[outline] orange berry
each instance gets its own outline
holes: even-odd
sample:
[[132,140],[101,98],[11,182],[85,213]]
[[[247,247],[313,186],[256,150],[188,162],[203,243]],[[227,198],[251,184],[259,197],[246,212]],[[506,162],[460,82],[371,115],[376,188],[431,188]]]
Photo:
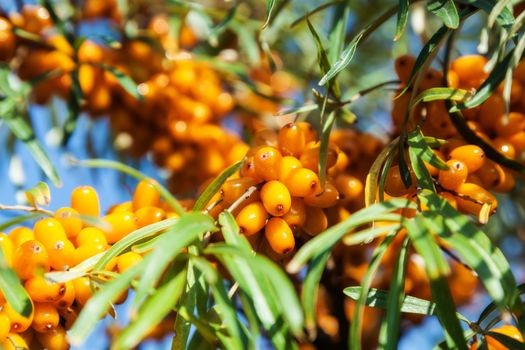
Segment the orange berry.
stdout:
[[98,196],[97,192],[92,187],[86,186],[81,186],[83,187],[78,187],[72,191],[71,198],[71,207],[76,210],[79,214],[97,217],[100,215],[100,208]]
[[260,231],[264,226],[268,217],[268,214],[265,209],[263,204],[260,202],[255,202],[247,205],[238,213],[236,217],[236,221],[239,226],[240,232],[245,235],[248,236],[252,235]]
[[282,218],[291,228],[295,229],[300,228],[304,225],[306,218],[306,212],[304,202],[302,198],[292,197],[291,200],[291,205],[289,210]]
[[507,137],[514,134],[525,130],[525,114],[518,112],[510,112],[507,119],[503,114],[495,117],[492,126],[498,136]]
[[505,177],[505,172],[501,166],[491,160],[486,160],[484,166],[479,169],[476,173],[480,180],[483,185],[483,187],[488,189],[492,189],[497,186],[504,181]]
[[304,197],[304,202],[308,205],[314,207],[326,208],[334,206],[338,202],[339,198],[339,192],[333,184],[326,182],[324,188],[314,194],[310,194]]
[[[256,185],[257,181],[250,177],[243,177],[236,179],[231,179],[226,181],[221,188],[220,194],[225,204],[230,205],[244,195],[247,190],[251,187]],[[255,191],[248,200],[258,200],[258,191]]]
[[244,163],[240,171],[240,175],[243,177],[251,178],[255,180],[257,182],[259,182],[263,180],[256,172],[255,167],[255,161],[253,156],[249,156]]
[[25,282],[24,286],[27,292],[33,301],[38,302],[51,302],[56,301],[63,297],[66,292],[66,287],[64,283],[51,283],[46,281],[44,277],[40,276],[36,276],[29,279]]
[[135,211],[143,207],[149,206],[158,207],[160,203],[160,194],[154,185],[158,185],[156,181],[152,179],[142,179],[138,184],[134,192],[132,201],[133,211]]
[[306,233],[312,236],[316,235],[324,231],[328,226],[328,221],[327,217],[322,208],[313,207],[305,206],[305,212],[306,217],[305,222],[302,228]]
[[6,338],[1,344],[2,349],[5,350],[12,350],[29,349],[29,345],[28,344],[19,334],[13,333],[9,333]]
[[478,122],[480,123],[482,127],[489,130],[494,127],[495,120],[505,113],[505,102],[500,94],[495,93],[490,96],[484,103],[480,105]]
[[72,281],[73,283],[74,288],[75,292],[75,299],[80,305],[84,305],[91,297],[92,295],[92,291],[90,281],[88,277],[81,277]]
[[401,82],[406,84],[408,81],[411,73],[414,67],[416,59],[411,55],[408,54],[397,57],[394,63],[394,67],[396,74],[401,81]]
[[9,236],[5,234],[0,232],[0,247],[2,250],[4,258],[7,264],[10,268],[13,264],[13,258],[15,250],[15,247]]
[[38,340],[46,349],[53,350],[67,350],[71,347],[68,342],[66,332],[62,326],[58,325],[56,328],[44,333],[37,333],[36,336]]
[[282,158],[282,160],[281,167],[278,179],[282,182],[294,169],[298,169],[303,167],[300,161],[296,157],[290,156],[286,156]]
[[0,61],[7,61],[14,57],[16,49],[16,42],[17,40],[15,35],[12,31],[12,25],[7,19],[0,17]]
[[466,166],[463,162],[453,159],[449,160],[446,163],[449,168],[448,170],[440,170],[438,179],[441,186],[446,189],[450,190],[454,190],[466,181],[468,174],[468,170]]
[[63,284],[65,291],[61,297],[57,300],[52,302],[57,308],[58,309],[65,309],[71,306],[73,303],[75,299],[75,291],[74,286],[72,281],[68,281]]
[[[303,167],[311,170],[317,172],[319,165],[319,161],[320,145],[317,144],[312,147],[305,148],[300,157],[300,161]],[[326,157],[326,169],[330,168],[336,164],[338,155],[336,150],[332,147],[329,146]]]
[[164,219],[166,215],[165,211],[159,208],[155,207],[143,207],[138,210],[135,213],[137,225],[140,228],[160,221]]
[[465,145],[456,148],[451,151],[449,155],[450,158],[455,159],[464,163],[467,168],[469,173],[473,173],[482,167],[485,161],[485,154],[483,150],[479,147],[475,145]]
[[451,69],[456,72],[461,82],[464,83],[481,78],[482,79],[488,75],[484,70],[485,65],[488,61],[485,57],[478,55],[466,55],[458,58],[452,62]]
[[274,217],[269,220],[268,221],[265,227],[265,236],[270,246],[276,253],[281,254],[287,254],[294,250],[295,245],[295,241],[294,236],[292,231],[284,219]]
[[513,145],[514,149],[519,156],[525,149],[525,131],[521,131],[507,137],[508,142]]
[[132,207],[132,203],[131,201],[127,201],[113,206],[108,210],[108,214],[110,214],[120,212],[129,212],[133,211]]
[[447,75],[448,86],[455,89],[459,87],[459,78],[458,74],[454,71],[453,70],[449,70],[447,74]]
[[432,68],[429,68],[424,74],[421,81],[420,86],[420,90],[424,90],[441,86],[443,85],[443,74],[440,72]]
[[105,223],[109,224],[109,229],[104,230],[108,243],[114,243],[118,241],[130,233],[134,231],[138,228],[136,224],[135,217],[133,213],[129,212],[123,212],[119,213],[115,213],[107,215],[103,219]]
[[142,256],[139,254],[130,251],[123,254],[117,257],[117,266],[119,273],[123,273],[138,263],[142,260]]
[[15,228],[9,233],[9,237],[13,243],[15,247],[16,248],[17,248],[22,244],[27,241],[33,240],[35,239],[34,234],[32,230],[26,227],[21,226]]
[[306,122],[296,122],[295,124],[302,130],[305,137],[306,144],[307,143],[313,141],[315,141],[317,137],[316,135],[316,131],[312,125]]
[[465,197],[458,196],[456,199],[458,205],[458,209],[462,212],[477,216],[480,212],[482,205],[487,203],[491,204],[491,213],[497,208],[498,204],[497,199],[489,192],[480,186],[475,184],[469,183],[464,183],[457,188],[457,192]]
[[104,51],[102,47],[96,43],[90,40],[86,40],[79,46],[77,54],[79,62],[86,63],[101,63],[104,58]]
[[497,151],[503,155],[508,158],[513,159],[516,157],[516,152],[514,146],[504,138],[499,137],[492,140],[492,145]]
[[351,175],[341,174],[336,177],[335,181],[335,185],[339,193],[341,201],[348,202],[354,200],[360,197],[364,190],[364,186],[362,182],[357,178]]
[[34,316],[32,326],[32,328],[38,332],[44,333],[50,331],[54,329],[58,326],[60,319],[59,313],[54,305],[50,303],[35,303],[34,312]]
[[86,227],[80,231],[76,238],[76,245],[77,247],[91,243],[98,244],[106,246],[107,244],[107,240],[105,235],[103,231],[95,227]]
[[51,246],[57,241],[67,240],[67,236],[64,229],[58,220],[51,218],[46,218],[48,219],[43,219],[36,222],[33,229],[35,237],[35,239],[42,243],[47,249]]
[[74,237],[79,233],[82,228],[82,221],[79,216],[78,212],[72,208],[64,207],[57,210],[54,217],[62,226],[68,238]]
[[257,151],[254,157],[255,173],[261,178],[267,181],[274,180],[278,179],[281,168],[282,162],[282,156],[280,152],[275,148],[271,147],[263,147]]
[[291,197],[289,192],[286,186],[281,182],[276,180],[272,180],[265,183],[260,192],[261,200],[266,210],[270,215],[275,216],[281,216],[285,214],[289,211],[291,204]]
[[99,243],[88,243],[78,247],[75,251],[75,261],[74,265],[77,265],[90,258],[91,257],[96,255],[105,251],[107,247],[107,245]]
[[279,131],[278,138],[279,148],[281,152],[285,155],[289,155],[298,157],[304,149],[306,143],[306,139],[303,130],[299,126],[294,123],[289,123],[282,127]]
[[21,279],[28,279],[34,276],[37,272],[37,270],[41,269],[45,271],[49,271],[49,258],[45,247],[39,242],[35,240],[30,240],[19,246],[15,252],[13,263],[13,268]]
[[310,194],[316,193],[320,187],[319,179],[316,173],[309,169],[304,168],[300,168],[292,171],[290,173],[283,181],[283,182],[288,189],[291,196],[298,197],[304,197]]
[[[32,311],[30,315],[24,316],[18,313],[7,303],[4,306],[3,313],[9,318],[11,325],[10,331],[15,333],[19,333],[23,332],[28,329],[31,325],[33,321],[34,315],[34,305]],[[29,299],[32,304],[34,303]]]
[[51,246],[46,247],[47,252],[49,256],[49,261],[52,268],[59,271],[66,270],[72,266],[76,265],[76,251],[74,246],[72,242],[67,239],[63,240],[59,240],[55,241]]
[[503,181],[502,181],[496,186],[492,189],[496,192],[505,193],[511,191],[515,186],[515,178],[513,174],[509,171],[504,171],[504,176]]
[[411,172],[412,179],[412,183],[410,187],[406,188],[402,180],[399,166],[392,166],[388,171],[387,175],[384,189],[387,194],[391,196],[396,197],[402,196],[415,190],[415,177]]
[[0,344],[4,342],[10,331],[11,327],[11,322],[8,316],[3,312],[1,312],[0,315]]

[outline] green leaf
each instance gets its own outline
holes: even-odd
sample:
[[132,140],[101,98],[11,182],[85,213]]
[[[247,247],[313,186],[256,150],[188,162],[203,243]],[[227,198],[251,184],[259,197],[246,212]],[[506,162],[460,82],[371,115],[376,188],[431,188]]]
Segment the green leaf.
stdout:
[[122,292],[129,288],[132,280],[144,271],[144,264],[140,263],[129,269],[118,277],[114,279],[106,284],[90,298],[83,308],[73,326],[68,333],[68,340],[72,346],[77,346],[81,345],[93,330],[111,306],[112,302],[118,298]]
[[326,177],[327,156],[328,152],[329,138],[333,125],[335,121],[336,112],[332,110],[326,119],[322,118],[321,132],[322,132],[321,136],[319,152],[319,159],[318,168],[319,178],[321,186],[324,186],[325,181]]
[[289,108],[288,108],[277,113],[276,116],[283,116],[291,114],[296,114],[307,113],[311,111],[319,109],[319,105],[317,104],[310,104],[302,106]]
[[427,5],[427,9],[434,14],[440,18],[447,27],[454,29],[458,28],[460,20],[457,9],[454,3],[454,1],[450,0],[431,0]]
[[379,344],[386,350],[395,350],[398,340],[400,328],[402,307],[405,296],[404,290],[405,284],[406,265],[407,263],[409,238],[405,237],[395,264],[387,299],[387,310],[386,315],[381,324],[379,339]]
[[490,12],[490,13],[487,20],[488,26],[490,28],[492,28],[495,23],[497,19],[500,15],[505,9],[509,10],[508,5],[512,2],[509,0],[500,0],[493,8]]
[[28,203],[32,206],[36,208],[39,206],[46,206],[50,203],[51,197],[49,186],[44,182],[40,181],[39,183],[30,189],[25,192]]
[[340,55],[343,49],[344,45],[344,41],[346,36],[347,26],[347,22],[349,17],[350,11],[350,7],[347,3],[343,2],[336,5],[333,11],[333,18],[328,38],[330,45],[328,49],[328,57],[331,62],[335,62]]
[[409,0],[399,0],[399,9],[397,13],[397,15],[396,32],[393,40],[398,41],[401,37],[403,34],[405,30],[408,18],[409,12],[409,4],[410,6]]
[[293,21],[290,25],[290,28],[292,28],[306,19],[319,12],[325,9],[334,5],[336,5],[342,2],[344,0],[334,0],[336,1],[331,1],[318,6],[312,10],[308,11],[307,13]]
[[5,258],[2,248],[0,250],[0,289],[8,304],[19,314],[26,317],[32,313],[33,309],[32,304],[27,293],[15,271],[8,267]]
[[301,292],[301,301],[305,314],[305,326],[311,338],[315,337],[317,329],[316,315],[316,305],[318,296],[319,284],[327,263],[330,256],[330,251],[327,251],[314,257],[308,264],[306,274]]
[[376,204],[360,210],[345,220],[338,224],[333,226],[311,239],[301,247],[287,266],[287,271],[291,273],[297,273],[305,265],[307,261],[332,249],[335,244],[346,234],[352,229],[373,221],[385,221],[400,222],[401,215],[389,213],[397,209],[409,207],[415,207],[413,203],[407,200],[399,199],[394,199],[390,201]]
[[264,23],[262,28],[264,28],[268,26],[271,22],[273,18],[273,10],[276,3],[276,0],[266,0],[266,19]]
[[16,113],[14,105],[8,107],[2,102],[2,107],[7,107],[6,109],[0,107],[1,112],[0,116],[5,122],[15,136],[27,146],[33,158],[38,164],[42,170],[55,186],[60,187],[61,185],[61,180],[55,168],[37,139],[28,123],[21,116]]
[[319,83],[320,86],[323,86],[333,78],[341,71],[349,65],[352,60],[356,50],[358,44],[361,39],[366,31],[366,28],[356,35],[344,50],[339,58],[320,80]]
[[193,208],[193,211],[201,211],[205,209],[208,203],[215,194],[216,194],[227,179],[238,171],[242,166],[245,160],[244,159],[240,161],[233,164],[221,172],[206,188],[199,197],[196,202]]
[[[113,169],[131,176],[139,180],[150,179],[149,177],[137,170],[127,165],[117,161],[102,159],[93,159],[81,160],[71,159],[72,164],[79,166],[91,168],[102,168]],[[151,184],[160,194],[162,198],[166,200],[176,213],[181,216],[185,214],[185,210],[176,198],[163,186],[155,182],[151,182]]]
[[369,171],[366,178],[365,187],[365,206],[367,207],[376,202],[378,187],[381,171],[386,160],[393,157],[393,152],[399,142],[399,138],[397,138],[388,145],[389,146],[384,148],[376,158]]
[[439,169],[444,170],[449,169],[445,162],[434,153],[427,142],[428,138],[424,137],[419,129],[417,129],[408,136],[407,142],[409,146],[418,150],[418,153],[422,160]]
[[143,99],[143,96],[139,92],[137,88],[137,84],[133,80],[133,79],[113,66],[102,64],[102,68],[107,71],[111,73],[117,80],[123,89],[139,101]]
[[184,288],[185,276],[186,271],[183,269],[168,281],[157,289],[148,299],[140,309],[133,321],[119,334],[112,344],[112,348],[117,349],[130,349],[136,347],[150,330],[152,326],[160,323],[169,312],[173,310]]
[[221,21],[214,26],[211,30],[210,34],[210,38],[216,38],[227,29],[229,25],[235,17],[238,7],[239,7],[239,3],[235,3],[228,11]]
[[1,223],[0,224],[0,231],[3,231],[13,226],[18,225],[24,222],[37,219],[41,217],[47,215],[43,213],[28,213],[30,214],[22,215],[18,215],[13,218]]
[[411,106],[412,109],[418,104],[422,102],[427,102],[440,100],[465,101],[471,96],[471,92],[466,90],[461,89],[449,88],[438,87],[425,90],[418,95],[414,100]]
[[354,232],[346,234],[342,239],[343,243],[348,246],[353,245],[370,243],[372,241],[377,237],[387,235],[394,231],[397,231],[400,227],[400,223],[396,223],[396,224],[384,226],[376,226],[374,225],[371,227],[354,233]]
[[[482,10],[490,15],[494,8],[498,4],[499,0],[460,0],[458,2],[470,5]],[[496,17],[496,23],[502,27],[507,28],[512,26],[514,22],[514,17],[512,12],[509,8],[505,7]]]
[[[143,266],[143,272],[138,285],[134,302],[131,308],[137,308],[144,300],[150,291],[160,279],[166,268],[175,257],[179,254],[181,249],[188,246],[206,232],[213,232],[217,229],[214,225],[211,217],[197,212],[193,212],[184,215],[177,220],[170,229],[161,235],[154,250],[145,257],[138,265]],[[176,234],[176,239],[173,238]]]

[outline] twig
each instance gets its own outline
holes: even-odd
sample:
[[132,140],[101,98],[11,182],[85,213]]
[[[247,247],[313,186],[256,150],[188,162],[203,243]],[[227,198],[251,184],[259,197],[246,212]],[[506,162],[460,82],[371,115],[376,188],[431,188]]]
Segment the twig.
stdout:
[[0,210],[21,211],[35,213],[40,213],[44,214],[48,216],[54,216],[54,212],[41,208],[37,207],[18,205],[6,205],[0,204]]
[[228,298],[231,299],[238,289],[239,285],[238,282],[235,282],[230,289],[228,293]]
[[350,104],[354,102],[365,95],[375,90],[387,85],[398,84],[402,83],[401,82],[400,80],[392,80],[388,81],[382,82],[365,89],[361,90],[354,95],[349,99],[344,101],[339,102],[339,105],[342,106],[348,104]]
[[241,203],[249,198],[257,189],[257,187],[255,186],[251,186],[251,187],[247,189],[243,195],[238,198],[235,202],[231,204],[229,208],[226,210],[229,212],[231,212],[237,208]]

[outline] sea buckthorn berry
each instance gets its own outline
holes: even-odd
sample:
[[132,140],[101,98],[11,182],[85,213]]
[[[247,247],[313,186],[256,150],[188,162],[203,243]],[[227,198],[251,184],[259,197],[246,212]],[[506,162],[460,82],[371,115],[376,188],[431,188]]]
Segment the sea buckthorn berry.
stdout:
[[253,179],[257,182],[264,180],[256,173],[255,168],[255,161],[253,156],[247,158],[242,167],[240,170],[240,175],[243,177],[248,177]]
[[327,217],[322,208],[313,207],[305,206],[305,213],[306,217],[305,222],[302,228],[308,235],[313,236],[318,234],[322,232],[327,229],[328,225],[328,221]]
[[[309,169],[313,171],[317,171],[319,166],[319,161],[320,145],[316,144],[315,146],[311,147],[306,147],[302,153],[299,159],[303,167]],[[334,148],[329,146],[326,157],[326,169],[328,169],[335,165],[337,160],[337,152]]]
[[364,186],[362,182],[358,178],[351,175],[341,174],[336,177],[335,181],[335,185],[340,195],[340,199],[344,202],[348,202],[356,199],[360,197],[364,190]]
[[142,256],[141,255],[134,252],[127,252],[117,257],[117,266],[119,273],[123,273],[138,263],[142,260]]
[[516,152],[514,146],[504,138],[495,138],[492,142],[493,147],[500,153],[506,157],[512,159],[516,158]]
[[2,250],[3,255],[6,263],[7,263],[7,266],[12,266],[13,262],[13,258],[15,250],[15,247],[9,236],[5,234],[0,232],[0,247]]
[[121,212],[129,212],[133,211],[132,203],[131,201],[127,201],[113,206],[108,210],[108,214],[116,213]]
[[326,208],[331,207],[335,205],[339,199],[339,192],[333,184],[326,182],[324,188],[317,192],[313,194],[308,195],[304,197],[304,202],[308,205],[314,207]]
[[297,157],[299,156],[303,150],[306,143],[306,139],[303,130],[299,126],[294,123],[289,123],[282,127],[279,131],[278,138],[279,148],[281,152],[285,155],[289,155]]
[[483,185],[483,187],[488,189],[492,189],[497,186],[504,181],[505,177],[505,172],[501,166],[491,160],[486,160],[484,166],[479,169],[476,173],[480,180]]
[[41,269],[47,272],[50,266],[48,254],[44,246],[39,241],[34,240],[24,242],[15,252],[13,263],[13,268],[21,279],[27,279],[32,277],[36,274],[38,269]]
[[485,203],[491,204],[491,213],[495,211],[498,205],[497,199],[489,192],[480,186],[470,183],[465,183],[458,187],[457,191],[460,196],[457,196],[456,200],[458,205],[458,209],[462,212],[477,216],[479,214],[482,207]]
[[[10,319],[11,327],[10,331],[15,333],[19,333],[23,332],[28,329],[33,321],[34,315],[34,305],[32,311],[30,315],[24,316],[18,313],[12,308],[10,304],[6,303],[4,306],[3,313]],[[33,304],[32,300],[29,301]]]
[[492,126],[496,132],[497,135],[503,137],[507,137],[514,134],[525,130],[525,114],[518,112],[510,112],[507,118],[503,115],[498,116],[494,121]]
[[79,213],[73,208],[64,207],[57,210],[54,217],[62,226],[68,238],[74,237],[79,233],[82,228],[82,221],[79,216]]
[[394,67],[396,74],[401,81],[406,84],[408,81],[411,73],[414,67],[416,60],[414,56],[406,54],[401,56],[397,57],[394,64]]
[[76,251],[74,246],[72,242],[67,239],[63,240],[58,240],[51,244],[50,246],[46,247],[47,252],[49,256],[49,260],[51,267],[55,270],[66,270],[72,266],[76,265]]
[[281,254],[287,254],[294,250],[295,244],[295,239],[292,231],[288,224],[283,219],[274,217],[269,220],[265,227],[265,236],[270,246],[276,253]]
[[291,204],[291,197],[289,192],[286,186],[281,182],[276,180],[272,180],[265,183],[261,189],[260,196],[265,209],[270,215],[275,216],[282,216],[288,212],[290,208]]
[[15,55],[16,47],[16,37],[12,30],[12,25],[7,19],[0,17],[0,61],[7,61],[11,59]]
[[268,217],[268,214],[265,209],[261,202],[254,202],[246,206],[238,213],[236,217],[236,221],[239,226],[240,232],[245,235],[248,236],[252,235],[260,231],[264,226]]
[[56,328],[44,333],[37,333],[36,336],[38,340],[46,349],[53,350],[67,350],[71,347],[68,342],[66,332],[62,326],[58,325]]
[[320,187],[319,179],[316,173],[309,169],[303,168],[292,170],[292,172],[282,181],[288,189],[291,196],[298,197],[304,197],[310,194],[316,193]]
[[165,211],[157,207],[143,207],[135,212],[137,226],[140,228],[160,221],[164,219],[166,215]]
[[65,292],[64,293],[58,300],[54,301],[53,300],[53,304],[58,308],[56,309],[63,309],[67,308],[71,306],[75,300],[75,291],[74,286],[72,281],[68,281],[63,284]]
[[455,89],[459,87],[459,78],[458,74],[454,71],[453,70],[449,70],[447,74],[447,78],[448,86]]
[[105,235],[103,231],[95,227],[86,227],[80,231],[76,238],[76,245],[77,247],[91,243],[103,245],[107,245],[107,240]]
[[34,312],[34,316],[32,326],[36,331],[42,333],[50,331],[54,329],[58,326],[60,319],[59,313],[54,305],[50,303],[35,303]]
[[100,207],[98,195],[94,188],[87,186],[82,186],[74,189],[71,194],[71,207],[76,210],[79,214],[97,217],[100,215]]
[[440,170],[438,179],[441,186],[446,189],[450,190],[454,190],[466,181],[468,174],[468,170],[466,166],[463,162],[453,159],[446,162],[449,169],[447,170]]
[[34,234],[32,230],[26,227],[21,226],[13,229],[9,234],[9,236],[15,247],[16,248],[17,248],[22,244],[27,241],[33,240],[35,239]]
[[[257,181],[250,177],[244,177],[236,179],[231,179],[226,181],[221,188],[220,193],[224,203],[229,205],[233,203],[246,193],[246,191],[251,187],[256,185]],[[255,191],[248,200],[253,201],[258,199],[258,191]]]
[[143,207],[149,206],[158,207],[160,203],[160,194],[155,186],[158,185],[156,181],[152,179],[142,179],[138,184],[134,192],[132,201],[133,211],[135,211]]
[[88,243],[78,247],[75,251],[75,256],[74,254],[75,260],[74,265],[77,265],[93,256],[94,256],[105,251],[107,247],[107,245],[99,243]]
[[455,159],[465,164],[468,169],[468,173],[473,173],[482,167],[485,161],[485,154],[483,150],[479,146],[473,145],[465,145],[456,148],[451,151],[449,155],[450,159]]
[[53,245],[57,241],[67,240],[67,236],[64,229],[58,220],[51,218],[43,219],[36,222],[33,230],[36,239],[40,242],[47,248]]
[[437,87],[442,86],[443,82],[443,74],[440,72],[432,68],[429,68],[424,74],[420,84],[420,90],[424,90]]
[[291,205],[289,210],[282,218],[292,229],[296,229],[300,228],[304,225],[306,218],[306,214],[305,205],[303,199],[296,197],[291,197]]
[[282,156],[280,152],[275,148],[271,147],[263,147],[258,150],[254,157],[255,173],[261,178],[267,181],[274,180],[278,179],[281,168],[282,162]]
[[525,149],[525,131],[521,131],[509,136],[506,138],[509,143],[512,144],[515,150],[518,155],[521,155],[522,153]]
[[90,281],[88,277],[81,277],[72,281],[73,283],[74,288],[75,292],[75,299],[80,305],[84,305],[91,297],[93,293],[91,288]]
[[27,342],[18,334],[14,333],[9,333],[6,338],[2,343],[0,343],[3,350],[12,350],[29,349],[29,346]]
[[8,316],[3,312],[1,312],[0,315],[0,344],[5,340],[10,331],[11,327],[11,322]]
[[296,157],[290,156],[286,156],[282,158],[282,160],[281,167],[278,179],[282,182],[294,169],[298,169],[303,167],[300,161]]
[[492,94],[484,103],[480,105],[479,116],[478,121],[482,127],[489,130],[494,127],[494,123],[496,118],[497,118],[505,113],[505,102],[503,98],[500,94]]
[[306,143],[311,142],[316,140],[317,136],[317,135],[316,131],[312,125],[306,122],[296,122],[295,124],[303,131],[305,138]]
[[66,285],[63,283],[51,283],[45,280],[45,278],[41,276],[35,276],[25,282],[24,286],[28,294],[34,302],[51,302],[56,301],[63,297],[66,292]]
[[465,55],[458,58],[452,62],[451,69],[456,72],[461,82],[464,83],[478,79],[483,78],[487,76],[487,74],[484,70],[485,66],[488,61],[485,57],[478,55]]
[[402,196],[415,190],[415,184],[416,180],[414,174],[411,173],[411,177],[412,183],[408,189],[403,182],[400,171],[399,166],[392,166],[388,171],[386,179],[385,187],[384,189],[387,194],[391,196],[396,197]]
[[513,174],[509,171],[504,171],[505,175],[503,181],[502,181],[496,186],[492,189],[496,192],[505,193],[511,191],[515,186],[515,178]]
[[116,242],[137,229],[137,227],[134,214],[130,212],[123,212],[119,213],[115,213],[107,215],[103,219],[105,223],[109,225],[108,229],[105,229],[104,231],[108,243],[114,243]]

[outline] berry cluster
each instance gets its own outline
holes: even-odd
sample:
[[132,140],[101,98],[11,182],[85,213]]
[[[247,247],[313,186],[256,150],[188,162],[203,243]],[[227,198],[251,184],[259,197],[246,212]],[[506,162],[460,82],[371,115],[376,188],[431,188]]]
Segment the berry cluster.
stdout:
[[[108,115],[116,137],[116,147],[138,157],[152,150],[154,161],[172,174],[171,187],[178,191],[189,191],[207,179],[215,176],[228,165],[241,159],[248,147],[234,134],[219,126],[221,119],[233,109],[235,103],[232,95],[223,89],[221,78],[209,63],[197,61],[190,53],[182,51],[169,33],[170,29],[167,18],[160,15],[152,16],[145,25],[144,33],[149,40],[128,38],[116,46],[107,46],[91,40],[84,40],[76,48],[62,35],[58,34],[48,12],[44,7],[26,5],[19,14],[15,13],[8,18],[0,17],[0,60],[8,61],[22,80],[32,81],[32,95],[35,102],[41,104],[47,103],[54,94],[66,100],[70,98],[77,80],[84,102],[80,107],[93,117]],[[139,100],[126,89],[116,75],[125,74],[138,84]],[[30,41],[14,34],[17,27],[35,35],[39,39]],[[100,14],[107,12],[105,7],[91,13]],[[186,33],[184,37],[187,45],[192,43]],[[85,6],[96,6],[87,1]]]
[[[53,216],[37,221],[32,229],[25,227],[16,227],[8,234],[0,233],[0,246],[7,262],[21,279],[33,305],[33,312],[26,318],[14,311],[2,295],[0,317],[0,340],[5,349],[11,349],[13,345],[27,348],[33,342],[39,343],[44,347],[51,350],[69,349],[65,332],[71,326],[80,310],[92,295],[92,290],[98,288],[87,275],[64,283],[49,283],[41,273],[52,271],[65,271],[91,257],[107,250],[114,243],[139,228],[176,215],[166,203],[162,202],[153,180],[149,179],[140,182],[134,192],[132,200],[112,207],[107,215],[100,217],[100,208],[98,196],[94,189],[86,186],[77,188],[71,193],[71,206],[58,209]],[[113,259],[105,268],[105,271],[124,272],[142,259],[142,255],[129,251]],[[123,302],[128,294],[124,293],[118,302]],[[99,227],[92,222],[99,220]]]

